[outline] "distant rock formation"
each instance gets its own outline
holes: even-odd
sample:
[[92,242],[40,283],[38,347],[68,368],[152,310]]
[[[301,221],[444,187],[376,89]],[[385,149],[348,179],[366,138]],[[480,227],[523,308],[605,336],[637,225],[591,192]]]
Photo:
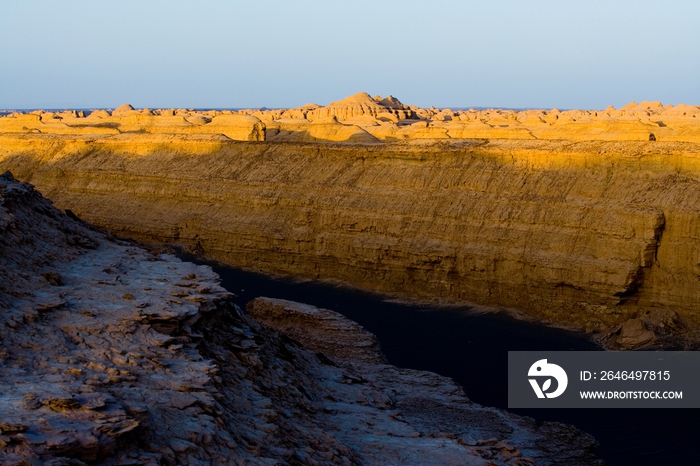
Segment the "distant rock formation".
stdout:
[[134,107],[132,105],[128,104],[124,104],[119,106],[112,111],[112,116],[118,116],[126,114],[128,114],[134,111]]
[[[302,341],[305,329],[316,328],[317,344],[307,351],[290,338],[263,327],[229,302],[232,295],[218,285],[218,278],[208,267],[185,263],[171,256],[155,254],[115,238],[58,209],[27,184],[17,182],[9,172],[0,178],[0,465],[106,465],[429,464],[487,464],[494,461],[507,465],[556,464],[598,464],[590,452],[595,443],[589,435],[562,424],[546,423],[538,427],[534,421],[470,403],[454,383],[433,373],[400,370],[382,363],[373,337],[341,317],[318,310],[319,319],[298,320]],[[354,342],[373,358],[359,358],[354,366],[350,351],[342,358],[320,337],[345,332],[344,347],[349,350]],[[286,303],[303,313],[308,306]],[[454,423],[456,411],[465,421]]]
[[306,118],[311,121],[333,117],[339,120],[347,120],[357,117],[369,116],[379,119],[385,119],[396,122],[400,120],[408,119],[415,116],[414,112],[400,102],[396,99],[390,96],[385,99],[373,98],[365,92],[361,92],[339,101],[333,102],[327,106],[318,108],[307,113]]
[[248,141],[332,142],[336,143],[417,142],[427,140],[514,139],[518,140],[535,139],[585,141],[649,141],[652,134],[656,141],[700,142],[700,107],[682,104],[675,106],[653,102],[631,103],[617,110],[611,106],[603,110],[581,110],[535,109],[519,111],[504,109],[454,110],[447,108],[420,108],[402,103],[391,95],[384,98],[361,92],[325,106],[310,104],[291,109],[245,109],[237,111],[178,109],[135,109],[129,104],[120,105],[112,112],[97,110],[86,116],[75,111],[57,113],[38,111],[28,115],[16,112],[0,118],[0,133],[91,134],[103,135],[135,132],[198,135],[222,134],[233,140]]

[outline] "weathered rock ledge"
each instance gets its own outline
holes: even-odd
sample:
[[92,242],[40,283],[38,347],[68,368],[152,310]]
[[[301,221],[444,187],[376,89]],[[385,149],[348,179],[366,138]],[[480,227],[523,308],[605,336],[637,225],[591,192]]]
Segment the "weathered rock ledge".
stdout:
[[167,254],[158,256],[119,240],[57,209],[30,186],[6,174],[0,177],[0,465],[163,465],[380,464],[534,464],[526,456],[548,465],[567,457],[575,464],[597,464],[589,452],[594,443],[591,437],[566,425],[550,424],[537,428],[533,421],[470,403],[452,382],[434,374],[400,370],[384,364],[373,338],[353,323],[336,316],[305,321],[304,328],[315,327],[321,332],[346,331],[343,347],[350,352],[354,341],[360,354],[372,355],[354,360],[351,353],[343,360],[327,346],[322,347],[330,356],[304,349],[290,338],[267,329],[229,303],[230,294],[218,285],[218,278],[208,267],[185,263]]
[[[568,425],[546,422],[537,427],[532,419],[516,416],[499,409],[484,407],[470,401],[462,389],[450,379],[430,372],[402,369],[387,364],[374,335],[336,312],[296,302],[261,297],[249,302],[247,309],[251,315],[265,326],[300,342],[304,348],[316,352],[327,363],[346,371],[346,382],[357,388],[333,395],[338,401],[329,405],[335,423],[340,426],[339,435],[350,443],[357,443],[351,439],[364,429],[363,435],[389,436],[392,441],[379,447],[371,444],[362,445],[363,455],[393,464],[452,464],[451,452],[443,457],[417,454],[413,448],[421,443],[441,456],[455,448],[454,441],[459,445],[466,445],[469,451],[496,464],[564,464],[568,465],[601,464],[590,452],[594,444],[593,438]],[[372,417],[371,422],[358,425],[354,417],[363,399],[384,400],[386,410],[378,412],[363,411]]]

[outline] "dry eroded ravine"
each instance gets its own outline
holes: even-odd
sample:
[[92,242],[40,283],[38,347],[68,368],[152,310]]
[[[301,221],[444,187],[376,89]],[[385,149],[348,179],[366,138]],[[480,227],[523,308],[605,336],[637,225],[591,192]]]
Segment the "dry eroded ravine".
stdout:
[[593,331],[609,331],[629,319],[660,309],[674,311],[692,327],[698,320],[700,261],[700,145],[684,142],[472,140],[432,143],[354,144],[239,142],[217,137],[131,134],[98,137],[30,134],[0,135],[0,170],[11,169],[18,178],[34,184],[58,206],[115,233],[153,241],[187,243],[207,257],[242,268],[307,277],[338,280],[367,289],[403,294],[416,298],[439,298],[523,310],[543,321]]

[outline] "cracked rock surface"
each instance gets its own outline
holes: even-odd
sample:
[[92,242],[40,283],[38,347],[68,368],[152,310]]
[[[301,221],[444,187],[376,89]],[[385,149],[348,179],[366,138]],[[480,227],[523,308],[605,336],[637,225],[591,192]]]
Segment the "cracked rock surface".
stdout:
[[[18,182],[8,173],[0,177],[0,465],[163,465],[390,464],[597,464],[589,452],[595,443],[590,436],[568,426],[546,424],[538,428],[533,421],[471,403],[454,383],[433,373],[401,370],[386,364],[373,335],[344,318],[296,303],[296,309],[314,311],[295,324],[297,329],[277,332],[270,318],[262,325],[230,303],[231,294],[219,285],[218,277],[210,268],[180,261],[171,255],[157,255],[113,237],[57,209],[28,184]],[[329,344],[328,335],[335,336],[337,344]],[[280,315],[280,322],[294,314]]]
[[[247,307],[249,314],[267,327],[301,342],[306,349],[316,352],[320,360],[336,368],[336,379],[321,380],[321,385],[332,394],[326,397],[324,409],[339,428],[338,437],[361,451],[363,457],[384,464],[465,464],[465,454],[473,455],[492,465],[579,465],[602,464],[590,452],[597,443],[591,436],[569,425],[547,422],[538,427],[532,419],[511,414],[499,409],[481,406],[469,400],[460,386],[450,379],[431,372],[397,368],[386,363],[375,336],[337,312],[291,301],[261,297],[250,302]],[[342,380],[347,386],[337,385],[336,380]]]

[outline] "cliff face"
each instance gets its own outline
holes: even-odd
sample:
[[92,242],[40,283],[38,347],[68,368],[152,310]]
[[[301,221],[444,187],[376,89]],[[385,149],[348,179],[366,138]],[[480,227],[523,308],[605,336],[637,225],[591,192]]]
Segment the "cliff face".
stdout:
[[97,139],[40,135],[5,135],[0,137],[0,169],[12,169],[18,177],[36,184],[61,207],[114,232],[151,240],[188,243],[211,258],[237,266],[271,272],[340,280],[366,288],[421,297],[440,297],[522,309],[546,321],[574,325],[600,331],[659,307],[675,311],[690,322],[698,320],[700,260],[700,195],[698,146],[690,143],[521,141],[501,140],[437,144],[348,145],[234,142],[201,137],[112,136]]

